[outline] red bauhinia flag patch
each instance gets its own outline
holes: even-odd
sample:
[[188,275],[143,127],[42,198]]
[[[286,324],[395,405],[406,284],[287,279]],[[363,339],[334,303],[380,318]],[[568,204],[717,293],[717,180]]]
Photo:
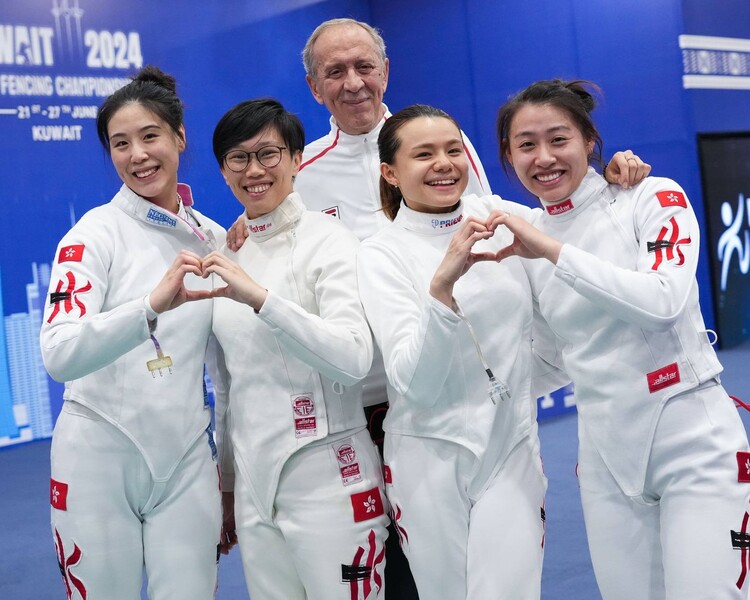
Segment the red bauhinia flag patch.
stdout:
[[392,484],[393,482],[392,477],[392,473],[390,468],[388,465],[384,465],[383,469],[384,477],[384,482],[387,484]]
[[750,452],[737,452],[738,476],[738,482],[750,483]]
[[61,248],[58,257],[58,263],[66,262],[70,261],[75,262],[82,262],[83,254],[85,248],[84,244],[78,244],[76,245],[72,245]]
[[655,193],[662,207],[678,206],[683,208],[687,208],[687,203],[684,194],[678,191],[664,191]]
[[50,502],[52,507],[63,511],[67,511],[67,502],[68,484],[56,481],[52,477],[50,480]]
[[384,508],[380,492],[377,486],[367,491],[355,494],[350,497],[353,509],[354,521],[359,522],[375,518],[384,514]]

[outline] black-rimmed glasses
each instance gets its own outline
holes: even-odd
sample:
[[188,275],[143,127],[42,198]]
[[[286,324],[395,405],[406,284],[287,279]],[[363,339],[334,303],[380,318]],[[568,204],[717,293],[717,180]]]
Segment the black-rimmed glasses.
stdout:
[[287,147],[267,146],[255,152],[249,152],[242,150],[232,150],[225,155],[223,161],[227,168],[234,172],[242,172],[246,170],[254,154],[259,164],[266,168],[271,168],[276,166],[280,163],[282,156],[282,152]]

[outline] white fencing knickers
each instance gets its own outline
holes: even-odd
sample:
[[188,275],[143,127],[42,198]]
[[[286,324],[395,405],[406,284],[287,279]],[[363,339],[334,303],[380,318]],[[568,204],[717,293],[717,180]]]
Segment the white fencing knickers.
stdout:
[[[387,434],[385,444],[386,488],[394,521],[421,598],[447,600],[538,600],[540,596],[544,533],[544,500],[547,484],[542,468],[537,436],[524,438],[512,451],[503,465],[488,482],[473,482],[472,478],[479,461],[469,450],[456,443],[424,437]],[[470,489],[484,489],[473,498]]]
[[337,441],[308,446],[294,453],[283,467],[276,493],[271,518],[265,517],[258,508],[239,469],[235,485],[235,518],[246,581],[252,600],[382,600],[384,596],[383,576],[385,565],[384,546],[389,522],[383,489],[381,460],[367,430],[363,430]]
[[621,490],[581,428],[579,458],[579,480],[588,539],[597,582],[604,600],[747,600],[750,587],[750,503],[750,457],[745,429],[734,405],[720,385],[712,382],[668,400],[658,422],[647,468],[643,495],[628,498]]
[[221,525],[221,510],[218,474],[206,433],[199,437],[167,480],[154,480],[139,450],[121,431],[91,411],[74,403],[65,402],[55,427],[51,452],[51,493],[52,533],[63,579],[69,597],[84,597],[88,600],[135,600],[140,598],[144,565],[148,579],[149,600],[209,600],[214,598],[217,581],[217,554]]

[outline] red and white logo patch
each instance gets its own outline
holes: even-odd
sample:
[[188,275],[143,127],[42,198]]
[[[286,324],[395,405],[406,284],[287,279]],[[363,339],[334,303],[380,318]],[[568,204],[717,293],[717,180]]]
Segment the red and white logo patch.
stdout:
[[691,240],[690,236],[680,238],[680,230],[676,220],[673,216],[661,229],[658,237],[656,241],[647,243],[648,250],[655,252],[655,258],[652,270],[656,271],[661,266],[663,262],[670,263],[674,263],[674,266],[681,266],[685,264],[685,258],[681,246],[691,244]]
[[654,393],[665,388],[676,384],[680,382],[680,375],[677,363],[673,363],[669,365],[647,374],[647,380],[650,393]]
[[67,502],[68,484],[56,481],[52,477],[50,480],[50,503],[53,508],[64,511],[67,511]]
[[70,270],[65,274],[65,278],[58,281],[55,292],[50,294],[50,303],[55,306],[46,323],[51,323],[56,316],[60,313],[62,307],[66,314],[71,313],[74,309],[74,304],[80,311],[79,318],[86,314],[86,308],[82,301],[77,296],[91,290],[92,286],[89,281],[83,286],[76,288],[77,283],[74,275]]
[[351,437],[333,445],[333,450],[339,464],[339,468],[343,484],[346,486],[362,481],[362,476],[360,466],[357,458],[355,449],[351,443]]
[[568,199],[567,200],[545,207],[549,215],[555,216],[563,214],[568,212],[574,208],[572,200]]
[[321,210],[325,215],[326,214],[332,216],[336,218],[340,218],[338,206],[334,206]]
[[315,403],[311,393],[306,393],[291,396],[291,403],[293,411],[296,438],[308,437],[317,435],[317,423],[315,413]]
[[662,207],[678,206],[683,208],[687,208],[687,202],[684,194],[678,191],[664,191],[660,192],[657,192],[656,195]]
[[353,447],[350,444],[346,443],[340,445],[336,448],[336,452],[338,461],[342,464],[348,464],[353,463],[356,459],[356,453]]
[[74,262],[81,262],[82,260],[85,247],[84,244],[79,244],[75,245],[72,245],[61,248],[58,257],[58,263],[73,261]]
[[392,484],[392,473],[390,468],[388,465],[384,465],[383,467],[384,481],[387,484]]
[[384,507],[379,488],[375,487],[370,490],[352,495],[350,498],[353,510],[354,522],[360,522],[375,518],[384,514]]
[[315,405],[313,399],[309,395],[303,394],[304,395],[292,396],[292,405],[295,414],[299,416],[309,416],[315,412]]
[[68,600],[73,599],[74,588],[83,600],[86,600],[88,592],[85,585],[82,580],[75,576],[72,572],[72,568],[78,566],[82,557],[82,551],[74,542],[73,546],[73,550],[69,556],[66,556],[66,552],[60,535],[57,529],[55,529],[55,539],[54,539],[59,568],[61,573],[66,590],[66,595]]
[[750,483],[750,452],[737,452],[736,457],[737,457],[738,473],[738,482],[746,483]]

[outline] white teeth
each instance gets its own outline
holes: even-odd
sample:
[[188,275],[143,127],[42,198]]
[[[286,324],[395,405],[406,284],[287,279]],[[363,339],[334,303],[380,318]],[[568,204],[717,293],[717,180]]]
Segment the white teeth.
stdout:
[[535,178],[541,182],[547,182],[552,181],[562,175],[562,172],[555,172],[550,174],[542,175],[537,175]]
[[245,188],[248,192],[253,193],[260,193],[264,192],[270,188],[270,184],[261,184],[263,185],[249,186]]
[[447,179],[445,180],[439,180],[428,182],[428,185],[434,186],[439,185],[452,185],[456,183],[456,179]]
[[156,172],[158,170],[155,168],[153,168],[146,171],[136,172],[133,174],[138,178],[144,178],[149,176]]

